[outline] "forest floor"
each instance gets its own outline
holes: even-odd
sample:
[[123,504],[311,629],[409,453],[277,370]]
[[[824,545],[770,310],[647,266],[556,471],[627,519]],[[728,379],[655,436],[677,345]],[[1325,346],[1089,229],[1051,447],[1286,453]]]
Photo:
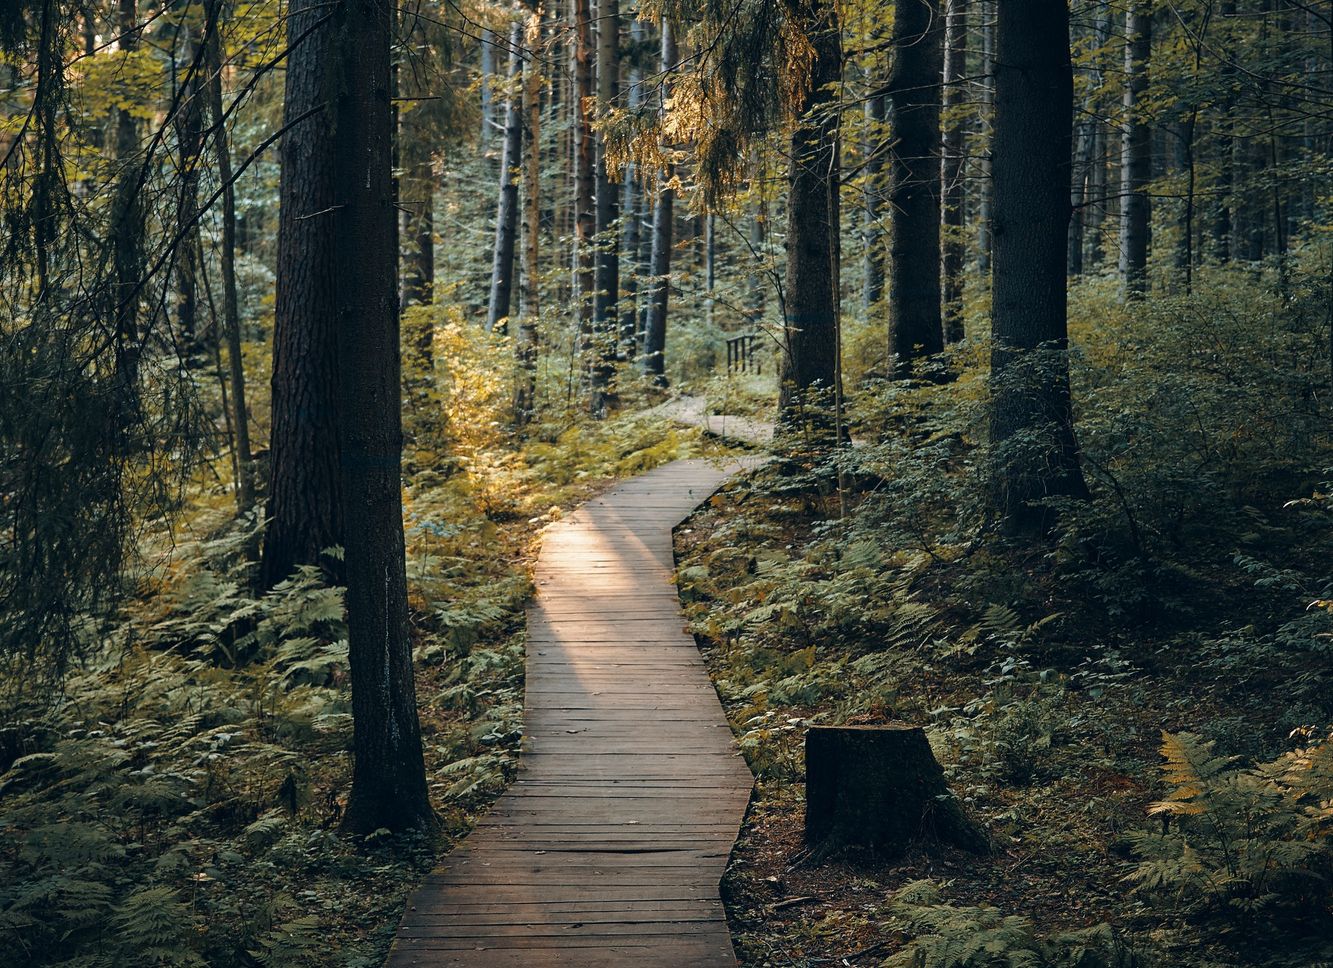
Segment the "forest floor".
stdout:
[[[1327,715],[1322,672],[1301,661],[1258,663],[1228,630],[1262,627],[1267,605],[1252,585],[1226,580],[1201,610],[1130,618],[1140,633],[1128,636],[1098,622],[1095,607],[1071,599],[1049,581],[1040,555],[936,561],[890,550],[878,575],[856,567],[857,537],[841,530],[836,500],[797,489],[771,469],[729,486],[676,532],[681,593],[739,742],[759,781],[724,887],[736,945],[747,967],[879,964],[896,952],[922,965],[1011,964],[907,950],[912,938],[995,945],[998,952],[1043,953],[1033,964],[1310,965],[1329,955],[1318,921],[1249,916],[1243,911],[1206,919],[1137,891],[1136,838],[1164,824],[1145,810],[1168,789],[1160,773],[1162,732],[1200,732],[1240,764],[1255,764],[1290,748],[1292,729]],[[803,736],[806,725],[895,722],[924,725],[954,791],[989,831],[995,847],[986,857],[926,844],[897,859],[851,851],[815,860],[804,838]],[[989,569],[997,598],[1018,574],[1039,593],[1022,615],[975,598]],[[1099,952],[1086,962],[1056,957],[1082,945]]]

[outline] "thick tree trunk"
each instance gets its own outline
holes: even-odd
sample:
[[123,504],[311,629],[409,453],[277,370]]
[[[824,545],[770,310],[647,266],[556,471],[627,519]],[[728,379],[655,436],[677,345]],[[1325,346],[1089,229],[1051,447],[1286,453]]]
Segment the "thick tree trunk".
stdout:
[[[540,308],[541,160],[541,88],[543,79],[535,57],[527,66],[522,89],[522,112],[527,130],[522,177],[522,211],[519,280],[519,319],[514,347],[516,368],[514,407],[514,424],[521,428],[531,421],[535,408],[538,337],[538,322]],[[539,9],[529,16],[525,36],[525,47],[530,51],[538,51],[542,42],[542,17]]]
[[885,127],[887,112],[887,97],[879,93],[873,93],[866,98],[864,110],[867,130],[864,147],[867,157],[864,174],[863,207],[864,228],[863,285],[862,301],[866,318],[870,319],[884,295],[884,262],[881,202],[884,193],[883,174],[885,150],[888,143],[888,134]]
[[229,386],[237,470],[237,502],[239,515],[249,514],[255,503],[255,479],[240,328],[239,303],[235,268],[236,236],[235,198],[229,141],[225,124],[222,83],[223,60],[220,36],[222,0],[209,0],[209,10],[214,26],[206,39],[207,55],[208,97],[214,130],[213,137],[214,157],[219,181],[223,187],[221,220],[220,263],[222,282],[224,339],[227,345]]
[[896,57],[889,88],[895,144],[892,159],[889,319],[889,349],[892,374],[897,378],[911,378],[919,360],[943,350],[940,278],[940,139],[941,82],[945,31],[938,0],[896,0],[894,25]]
[[780,424],[789,435],[806,434],[819,446],[836,442],[839,359],[838,288],[836,270],[840,174],[838,133],[839,121],[831,89],[842,77],[842,54],[837,8],[830,0],[798,0],[793,13],[813,47],[807,90],[798,109],[790,138],[786,290],[778,412]]
[[518,201],[523,122],[519,86],[523,68],[519,54],[522,45],[523,26],[516,20],[511,26],[509,34],[510,53],[507,74],[507,93],[505,111],[504,139],[501,158],[491,281],[486,329],[489,333],[507,320],[511,310],[514,274],[514,261],[518,220]]
[[293,46],[285,67],[284,120],[293,125],[282,137],[280,177],[280,205],[273,357],[268,517],[260,580],[265,589],[287,578],[297,565],[321,563],[338,575],[343,571],[337,560],[321,556],[325,549],[343,544],[339,463],[335,273],[333,261],[335,234],[333,175],[334,158],[344,149],[335,143],[326,97],[332,83],[328,69],[334,30],[327,7],[315,5],[294,7],[287,18],[288,40]]
[[852,846],[865,847],[888,856],[898,856],[917,843],[945,843],[980,853],[989,848],[986,836],[965,814],[961,805],[948,789],[944,776],[921,727],[891,726],[809,727],[806,736],[806,839],[819,850],[829,851]]
[[334,73],[333,147],[335,292],[341,410],[342,492],[345,503],[348,649],[352,691],[354,762],[352,786],[343,820],[344,830],[364,834],[380,828],[400,830],[427,825],[432,821],[423,761],[408,622],[401,496],[401,399],[397,283],[397,215],[392,176],[393,125],[390,92],[390,45],[394,8],[380,0],[342,0],[337,8],[336,40],[332,49]]
[[1141,0],[1135,0],[1126,15],[1124,118],[1121,164],[1121,196],[1120,271],[1123,293],[1130,298],[1142,295],[1147,290],[1147,265],[1151,211],[1147,188],[1152,176],[1152,147],[1151,130],[1147,124],[1145,104],[1151,47],[1152,12]]
[[967,23],[968,0],[947,0],[948,8],[946,23],[942,101],[943,115],[941,173],[941,262],[944,339],[950,344],[964,338],[962,303],[963,293],[965,198],[963,177],[966,121],[962,114],[962,107],[965,102],[964,79],[966,75]]
[[1066,0],[1003,0],[998,9],[994,143],[994,218],[995,222],[991,380],[992,405],[991,428],[997,509],[1010,533],[1044,533],[1052,523],[1048,509],[1035,503],[1049,496],[1083,496],[1086,492],[1073,431],[1067,352],[1066,232],[1068,223],[1073,85]]
[[[620,188],[611,181],[607,165],[607,154],[604,136],[600,132],[596,134],[595,153],[596,202],[595,217],[596,256],[593,335],[594,357],[592,362],[589,408],[594,415],[602,415],[606,410],[609,388],[615,365],[618,324],[617,308],[620,294],[619,240],[616,236]],[[599,117],[605,117],[619,95],[620,28],[619,0],[597,0],[597,97]]]
[[[674,190],[669,186],[674,173],[669,163],[659,175],[653,217],[649,274],[651,287],[644,330],[643,369],[656,386],[666,386],[665,363],[666,325],[670,284],[670,264],[673,240]],[[663,74],[663,101],[669,96],[670,73],[676,67],[677,53],[673,26],[664,19],[661,24],[661,70]]]
[[993,125],[995,90],[995,0],[978,0],[982,46],[981,85],[980,97],[981,107],[980,125],[984,147],[978,158],[977,247],[977,272],[984,286],[989,286],[992,268],[993,172],[993,142],[985,136]]

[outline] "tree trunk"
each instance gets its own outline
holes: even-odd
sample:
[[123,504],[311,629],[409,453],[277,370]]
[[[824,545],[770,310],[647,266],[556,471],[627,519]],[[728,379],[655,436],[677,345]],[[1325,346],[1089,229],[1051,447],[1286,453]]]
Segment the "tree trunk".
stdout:
[[[139,292],[145,267],[143,244],[145,228],[145,214],[140,186],[140,169],[134,162],[140,147],[137,121],[128,109],[118,107],[115,112],[115,155],[119,169],[113,196],[111,223],[114,227],[112,239],[112,254],[116,317],[116,359],[121,381],[129,388],[137,383],[141,349],[138,322]],[[120,49],[128,53],[139,49],[140,33],[137,14],[137,0],[118,0],[118,19]],[[44,292],[47,274],[43,247],[39,260],[43,267],[39,274]]]
[[335,559],[321,557],[324,550],[343,543],[339,465],[335,273],[333,259],[335,236],[333,177],[334,157],[346,150],[335,142],[326,97],[332,81],[328,74],[334,30],[326,7],[306,6],[291,10],[287,23],[290,50],[285,73],[284,122],[294,125],[281,138],[280,203],[273,355],[270,454],[266,532],[260,578],[263,589],[286,579],[297,565],[321,563],[338,576],[343,569]]
[[867,155],[864,178],[863,201],[864,228],[863,235],[864,252],[863,263],[863,305],[866,318],[870,319],[884,295],[884,263],[881,203],[883,192],[882,180],[884,152],[889,140],[885,125],[887,114],[887,97],[879,93],[872,93],[866,98],[864,110],[867,130],[864,149]]
[[1141,296],[1147,290],[1147,262],[1150,226],[1150,201],[1146,190],[1152,176],[1151,131],[1146,121],[1145,104],[1151,47],[1152,12],[1141,0],[1134,0],[1126,16],[1124,127],[1122,139],[1120,260],[1119,265],[1123,293],[1130,298]]
[[[595,146],[596,209],[595,216],[596,259],[593,334],[594,356],[591,369],[590,412],[600,417],[606,410],[609,386],[614,373],[618,325],[617,310],[620,286],[619,240],[615,235],[620,188],[611,181],[607,166],[607,155],[604,134],[597,132]],[[604,119],[618,97],[620,65],[619,61],[620,31],[619,0],[598,0],[597,83],[598,116]]]
[[924,842],[946,843],[979,853],[989,848],[986,836],[965,814],[961,805],[949,790],[922,728],[893,725],[889,726],[810,727],[805,735],[806,799],[805,835],[808,842],[825,852],[848,846],[866,847],[890,857],[902,855],[910,846]]
[[511,26],[509,34],[510,55],[508,64],[504,135],[500,169],[491,281],[486,329],[489,333],[506,322],[511,310],[514,273],[514,260],[518,219],[518,183],[522,138],[522,109],[519,89],[523,69],[520,53],[523,37],[523,25],[516,20]]
[[980,124],[984,147],[978,158],[977,251],[977,271],[983,285],[989,286],[992,268],[993,166],[993,145],[985,133],[993,125],[995,90],[995,0],[979,0],[978,5],[981,21],[982,51]]
[[586,366],[591,365],[593,296],[595,281],[595,245],[596,217],[595,194],[595,144],[591,112],[594,96],[593,30],[590,0],[571,0],[574,23],[574,221],[573,300],[581,361]]
[[[670,283],[670,264],[673,238],[674,190],[670,185],[674,173],[669,162],[659,175],[653,214],[651,251],[649,271],[651,288],[644,333],[643,369],[656,386],[666,386],[665,355],[666,324]],[[661,24],[661,69],[663,76],[663,112],[668,97],[670,76],[676,65],[677,55],[673,26],[664,19]]]
[[793,13],[813,48],[808,87],[796,110],[790,141],[787,251],[783,346],[778,407],[780,424],[792,435],[807,429],[818,446],[836,442],[839,351],[838,295],[836,269],[840,174],[838,136],[839,119],[830,87],[841,81],[842,53],[836,5],[828,0],[798,0]]
[[184,86],[181,96],[182,103],[174,121],[179,159],[179,179],[177,189],[177,226],[187,228],[174,256],[176,282],[176,317],[177,331],[186,352],[192,354],[199,348],[199,283],[201,240],[198,228],[200,161],[203,150],[203,70],[199,38],[195,36],[194,25],[187,20],[180,26],[183,34],[184,75],[179,73],[180,65],[173,61],[173,71],[177,72],[176,81]]
[[1108,202],[1108,126],[1105,119],[1107,111],[1103,102],[1106,50],[1111,35],[1111,18],[1109,0],[1096,0],[1093,41],[1096,47],[1086,104],[1090,137],[1087,185],[1082,219],[1085,229],[1083,250],[1080,254],[1080,266],[1085,270],[1097,268],[1102,263],[1104,255],[1103,233]]
[[[236,229],[235,197],[229,141],[225,124],[222,83],[223,58],[220,39],[222,0],[209,0],[209,12],[213,26],[206,39],[207,55],[208,96],[214,129],[213,144],[218,178],[223,188],[222,194],[220,267],[222,278],[224,336],[227,348],[230,398],[237,469],[237,505],[239,515],[249,514],[255,504],[255,476],[248,421],[248,411],[240,326],[239,303],[235,269]],[[247,549],[251,557],[256,549]]]
[[494,78],[497,71],[496,34],[491,29],[487,28],[482,31],[480,45],[481,67],[480,89],[481,111],[481,124],[479,136],[480,153],[484,158],[489,152],[496,124],[496,114],[494,94]]
[[[622,214],[623,223],[622,246],[624,262],[628,267],[621,280],[624,302],[620,323],[619,345],[621,357],[628,361],[633,360],[637,351],[639,308],[639,277],[647,270],[641,261],[643,213],[642,209],[643,192],[637,163],[630,161],[626,166],[623,177]],[[646,30],[643,21],[636,17],[630,23],[630,47],[629,80],[627,92],[627,108],[633,115],[643,106],[643,51]]]
[[383,827],[395,831],[428,825],[432,820],[423,761],[408,622],[401,496],[401,401],[397,282],[397,215],[392,175],[393,120],[390,93],[390,42],[395,8],[378,0],[340,0],[333,54],[334,110],[330,128],[337,136],[324,144],[333,150],[335,294],[341,410],[342,492],[345,503],[348,648],[352,693],[355,768],[342,828],[361,835]]
[[[541,94],[542,76],[535,58],[527,66],[522,89],[522,111],[527,129],[522,177],[523,206],[522,211],[519,280],[519,319],[514,347],[516,367],[514,406],[514,422],[517,427],[524,427],[531,421],[535,408],[538,337],[538,321],[540,310],[541,160]],[[529,51],[538,51],[542,42],[543,23],[540,9],[529,15],[524,44]]]
[[[1217,196],[1212,229],[1215,256],[1220,263],[1227,263],[1233,258],[1236,248],[1233,243],[1235,167],[1237,152],[1235,133],[1235,70],[1228,57],[1220,67],[1223,94],[1217,112],[1217,134],[1219,154]],[[1234,49],[1232,38],[1233,25],[1236,15],[1236,0],[1221,0],[1218,8],[1221,36],[1218,41],[1224,50]]]
[[965,195],[963,178],[966,122],[962,112],[965,101],[964,81],[967,40],[967,0],[948,0],[948,11],[946,23],[942,99],[943,118],[941,172],[942,223],[941,230],[941,261],[944,338],[947,343],[959,342],[965,336],[962,312],[963,284]]
[[1003,0],[998,9],[994,141],[994,262],[991,379],[992,406],[991,427],[997,509],[1010,533],[1043,534],[1052,523],[1048,508],[1033,503],[1050,496],[1083,496],[1086,492],[1074,436],[1067,354],[1066,232],[1068,223],[1073,85],[1066,0]]

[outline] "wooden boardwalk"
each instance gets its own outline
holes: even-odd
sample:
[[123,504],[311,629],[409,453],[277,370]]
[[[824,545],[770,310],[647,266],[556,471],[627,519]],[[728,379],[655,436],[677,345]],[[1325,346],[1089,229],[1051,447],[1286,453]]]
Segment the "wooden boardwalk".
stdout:
[[536,572],[537,594],[528,612],[524,753],[518,778],[471,834],[411,898],[388,961],[391,968],[414,966],[621,968],[713,968],[736,964],[719,890],[720,881],[748,802],[753,778],[736,750],[727,720],[682,614],[673,578],[672,529],[743,464],[682,459],[621,484],[547,530]]

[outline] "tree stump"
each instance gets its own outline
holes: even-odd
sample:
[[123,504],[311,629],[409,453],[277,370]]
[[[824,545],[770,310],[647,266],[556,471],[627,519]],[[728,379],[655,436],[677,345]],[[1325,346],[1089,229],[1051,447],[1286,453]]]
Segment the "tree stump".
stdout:
[[911,844],[923,842],[947,843],[975,852],[988,850],[986,835],[970,820],[948,788],[922,728],[905,725],[810,727],[806,735],[806,839],[823,852],[847,846],[865,847],[889,855],[902,854]]

